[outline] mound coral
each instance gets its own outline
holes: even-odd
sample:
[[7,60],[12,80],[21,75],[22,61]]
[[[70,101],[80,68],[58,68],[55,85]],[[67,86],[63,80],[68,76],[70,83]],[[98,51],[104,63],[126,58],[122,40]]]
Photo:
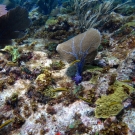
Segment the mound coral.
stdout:
[[123,108],[122,102],[127,98],[130,96],[128,95],[134,91],[134,88],[124,83],[116,81],[111,87],[110,85],[111,89],[115,92],[114,93],[107,96],[105,95],[100,98],[96,101],[96,103],[97,107],[96,105],[95,116],[98,118],[109,118],[109,117],[117,115]]
[[36,79],[37,84],[42,85],[42,83],[44,87],[46,87],[51,84],[51,72],[49,70],[45,69],[44,73],[39,75]]
[[77,84],[81,82],[82,80],[82,76],[81,76],[84,64],[87,62],[91,63],[94,59],[97,54],[97,48],[98,48],[101,41],[101,37],[99,31],[98,31],[95,29],[92,28],[83,33],[78,35],[71,39],[65,42],[58,45],[56,49],[60,54],[64,60],[65,60],[70,63],[71,62],[78,60],[80,61],[78,62],[76,62],[77,71],[75,75],[74,79],[76,83]]

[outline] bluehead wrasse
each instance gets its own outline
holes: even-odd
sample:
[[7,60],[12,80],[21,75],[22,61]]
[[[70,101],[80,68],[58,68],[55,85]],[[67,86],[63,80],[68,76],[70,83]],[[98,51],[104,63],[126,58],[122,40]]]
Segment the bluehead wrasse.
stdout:
[[12,122],[14,122],[14,119],[11,119],[4,122],[4,123],[0,125],[0,129],[1,129],[6,126]]
[[69,65],[71,66],[79,62],[80,62],[80,60],[76,60],[74,61]]
[[91,103],[89,100],[80,96],[78,96],[76,97],[88,103]]
[[64,88],[57,88],[50,91],[55,92],[57,92],[68,91],[68,89]]

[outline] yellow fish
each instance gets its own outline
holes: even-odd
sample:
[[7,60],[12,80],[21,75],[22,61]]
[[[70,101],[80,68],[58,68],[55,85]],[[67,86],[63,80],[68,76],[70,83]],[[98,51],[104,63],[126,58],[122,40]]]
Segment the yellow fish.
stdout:
[[88,103],[89,103],[91,102],[87,99],[80,96],[77,96],[78,98]]
[[68,91],[68,89],[61,87],[63,88],[57,88],[50,91],[54,92],[59,92],[64,91]]
[[76,60],[74,61],[69,65],[71,66],[79,62],[80,62],[80,60]]
[[121,102],[112,102],[108,105],[110,106],[118,104],[121,104]]
[[121,82],[126,82],[129,83],[127,82],[131,83],[133,81],[129,80],[121,80]]
[[6,126],[12,122],[14,122],[14,119],[11,119],[4,122],[4,123],[0,125],[0,129],[1,129]]

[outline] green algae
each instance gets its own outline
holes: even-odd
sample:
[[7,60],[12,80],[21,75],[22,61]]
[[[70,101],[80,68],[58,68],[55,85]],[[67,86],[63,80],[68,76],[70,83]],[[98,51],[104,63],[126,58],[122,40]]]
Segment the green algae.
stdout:
[[54,17],[50,18],[46,21],[46,25],[54,25],[58,23],[58,20],[53,18]]
[[3,49],[0,50],[10,53],[12,57],[12,62],[17,62],[20,57],[20,54],[18,48],[14,46],[7,46]]

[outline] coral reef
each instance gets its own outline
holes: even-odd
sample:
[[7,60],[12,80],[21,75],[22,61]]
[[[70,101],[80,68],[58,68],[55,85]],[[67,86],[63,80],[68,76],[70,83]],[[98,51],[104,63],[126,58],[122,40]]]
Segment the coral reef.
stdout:
[[[85,135],[131,135],[135,134],[135,124],[134,120],[135,112],[135,94],[134,92],[135,82],[135,19],[134,14],[135,4],[134,0],[130,1],[122,0],[49,0],[19,0],[0,0],[0,2],[8,6],[0,5],[0,54],[0,135],[6,134],[15,135],[21,134],[24,135]],[[13,41],[6,44],[1,43],[3,39]],[[22,7],[14,7],[19,5]]]

